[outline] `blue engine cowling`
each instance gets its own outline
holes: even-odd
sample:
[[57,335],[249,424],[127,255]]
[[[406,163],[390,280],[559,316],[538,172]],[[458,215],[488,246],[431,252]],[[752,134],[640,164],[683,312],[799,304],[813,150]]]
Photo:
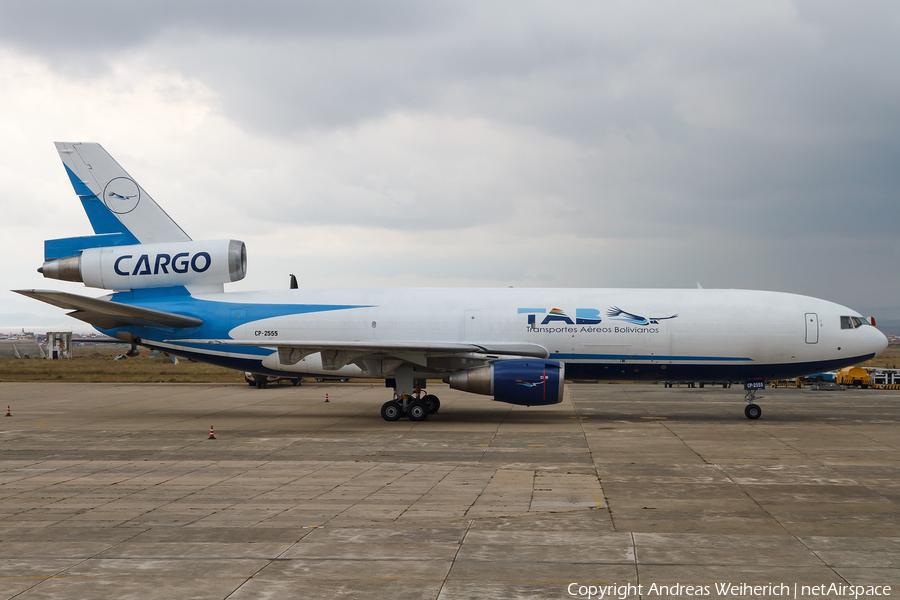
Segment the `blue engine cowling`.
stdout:
[[526,406],[556,404],[562,402],[564,385],[565,371],[564,364],[557,361],[540,359],[512,359],[496,361],[490,365],[453,373],[447,380],[452,388],[479,394],[492,395],[496,401]]

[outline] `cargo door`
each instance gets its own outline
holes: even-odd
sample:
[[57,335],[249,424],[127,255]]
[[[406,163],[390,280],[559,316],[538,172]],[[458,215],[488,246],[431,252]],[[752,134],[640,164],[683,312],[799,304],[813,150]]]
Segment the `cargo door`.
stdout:
[[805,313],[806,329],[806,344],[816,344],[818,341],[818,330],[819,330],[817,313]]

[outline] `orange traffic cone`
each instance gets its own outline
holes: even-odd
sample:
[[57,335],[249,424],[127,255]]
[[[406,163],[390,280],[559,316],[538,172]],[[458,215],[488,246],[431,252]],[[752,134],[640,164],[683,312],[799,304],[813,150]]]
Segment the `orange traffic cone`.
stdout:
[[328,393],[326,393],[325,403],[326,401],[326,403],[329,402],[328,395]]
[[216,439],[214,435],[213,426],[211,425],[208,439]]
[[11,417],[10,406],[8,405],[6,415],[4,416],[8,417]]

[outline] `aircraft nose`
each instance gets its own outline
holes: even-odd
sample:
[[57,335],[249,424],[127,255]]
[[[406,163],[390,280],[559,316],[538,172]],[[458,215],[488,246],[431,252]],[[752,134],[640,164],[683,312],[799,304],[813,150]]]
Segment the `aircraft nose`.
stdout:
[[887,348],[889,343],[887,337],[880,331],[872,326],[873,335],[872,336],[872,348],[876,355],[880,354]]

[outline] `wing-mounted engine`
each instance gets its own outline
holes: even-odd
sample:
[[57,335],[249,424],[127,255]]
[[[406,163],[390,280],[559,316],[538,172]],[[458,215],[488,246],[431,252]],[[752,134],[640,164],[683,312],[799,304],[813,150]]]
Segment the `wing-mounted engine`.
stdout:
[[562,403],[565,373],[564,364],[554,360],[524,359],[498,360],[489,365],[472,369],[453,372],[447,380],[451,388],[478,394],[493,395],[496,401],[529,406]]
[[47,260],[39,270],[44,277],[68,281],[83,282],[86,286],[112,290],[126,290],[161,287],[194,285],[220,284],[238,281],[245,277],[247,269],[247,256],[245,243],[235,240],[207,240],[199,241],[86,248],[75,255]]

